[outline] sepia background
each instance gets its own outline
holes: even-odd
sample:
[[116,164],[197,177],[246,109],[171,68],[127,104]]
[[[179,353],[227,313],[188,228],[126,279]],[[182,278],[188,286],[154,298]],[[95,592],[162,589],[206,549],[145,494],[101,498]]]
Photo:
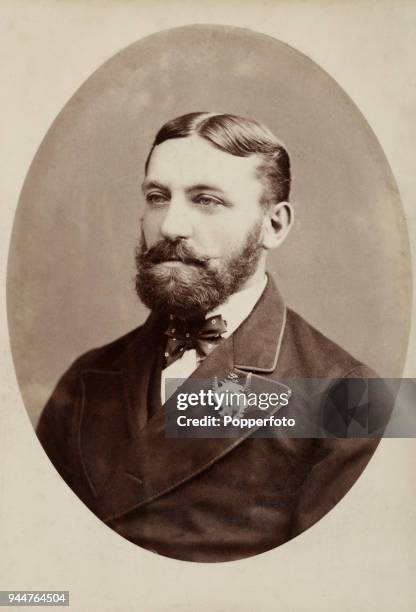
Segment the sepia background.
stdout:
[[[1,584],[3,589],[70,589],[72,610],[204,610],[208,611],[291,610],[390,611],[413,612],[415,605],[413,580],[416,567],[414,483],[414,440],[384,440],[368,468],[349,494],[323,521],[290,543],[255,558],[227,564],[192,564],[162,558],[131,545],[106,527],[90,514],[52,469],[35,437],[19,392],[9,346],[4,289],[1,304],[2,309],[0,386],[2,403],[1,454]],[[168,11],[164,2],[58,2],[46,1],[21,2],[2,2],[2,98],[4,102],[2,115],[1,248],[2,280],[5,288],[7,256],[19,192],[42,137],[72,94],[105,60],[139,38],[165,28],[197,22],[231,24],[267,33],[300,49],[331,74],[358,105],[379,139],[398,182],[414,246],[416,231],[414,168],[416,130],[415,113],[414,55],[416,10],[411,3],[367,2],[264,2],[257,4],[235,2],[207,3],[172,2]],[[416,376],[416,346],[412,335],[404,375]]]
[[26,178],[17,211],[9,259],[8,304],[11,344],[20,386],[31,417],[35,421],[60,376],[80,353],[113,340],[137,326],[147,314],[134,293],[134,248],[137,243],[142,202],[140,189],[144,164],[155,133],[168,119],[197,110],[228,112],[258,119],[270,127],[285,143],[291,156],[293,183],[291,198],[295,209],[295,228],[284,245],[270,254],[269,267],[289,305],[318,328],[384,377],[400,376],[405,360],[410,321],[411,281],[408,236],[396,185],[383,152],[364,117],[335,81],[306,56],[278,40],[249,30],[227,26],[196,25],[168,30],[132,44],[97,70],[68,102],[43,140]]

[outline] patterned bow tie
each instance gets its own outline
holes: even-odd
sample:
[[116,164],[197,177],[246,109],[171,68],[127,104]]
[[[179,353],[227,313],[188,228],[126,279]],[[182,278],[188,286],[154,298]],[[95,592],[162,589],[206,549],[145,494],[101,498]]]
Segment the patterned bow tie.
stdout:
[[189,322],[171,317],[168,328],[164,333],[168,336],[165,351],[165,368],[181,357],[186,350],[192,349],[196,349],[200,356],[205,357],[217,346],[222,339],[222,334],[227,331],[227,324],[221,315],[216,315],[207,319]]

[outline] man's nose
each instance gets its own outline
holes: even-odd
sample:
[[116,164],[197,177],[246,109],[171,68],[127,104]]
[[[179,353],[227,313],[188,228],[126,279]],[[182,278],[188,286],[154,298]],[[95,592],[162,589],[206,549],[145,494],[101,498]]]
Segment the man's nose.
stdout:
[[190,216],[190,212],[187,205],[186,200],[180,197],[172,197],[167,208],[163,221],[160,227],[160,231],[163,237],[172,240],[172,241],[181,238],[187,238],[191,235],[192,229]]

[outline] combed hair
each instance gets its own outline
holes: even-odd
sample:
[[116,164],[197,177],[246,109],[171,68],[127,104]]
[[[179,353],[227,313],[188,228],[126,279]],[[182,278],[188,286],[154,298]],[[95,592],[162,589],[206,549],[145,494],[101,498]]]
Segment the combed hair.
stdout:
[[289,155],[283,145],[267,127],[254,120],[230,114],[219,114],[204,112],[193,112],[173,119],[164,124],[157,133],[146,161],[145,168],[146,174],[152,152],[156,146],[170,139],[183,138],[196,134],[205,139],[222,151],[240,157],[247,157],[253,154],[259,155],[263,160],[258,169],[260,179],[264,179],[266,189],[261,204],[266,205],[289,200],[291,180]]

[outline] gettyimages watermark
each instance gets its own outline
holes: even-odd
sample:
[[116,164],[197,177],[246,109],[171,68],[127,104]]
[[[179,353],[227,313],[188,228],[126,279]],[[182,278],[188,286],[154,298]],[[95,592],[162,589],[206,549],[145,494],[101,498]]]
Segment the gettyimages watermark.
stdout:
[[[179,392],[176,397],[177,411],[188,411],[189,408],[198,406],[211,408],[215,414],[205,414],[201,417],[193,416],[189,417],[185,413],[177,417],[177,425],[181,427],[194,426],[205,427],[209,426],[218,427],[231,425],[238,428],[243,429],[259,426],[285,426],[294,427],[295,419],[285,417],[281,418],[268,414],[271,408],[278,407],[286,407],[289,403],[291,393],[290,389],[279,392],[262,392],[258,394],[250,391],[245,392],[242,386],[236,381],[219,385],[217,378],[214,383],[215,389],[201,389],[197,392]],[[245,415],[250,407],[250,417]]]
[[202,379],[166,379],[165,384],[165,426],[166,436],[172,438],[231,438],[244,436],[261,437],[320,438],[332,437],[347,438],[416,437],[416,379],[347,378],[343,379],[285,379],[277,380],[250,373],[232,371],[222,378]]

